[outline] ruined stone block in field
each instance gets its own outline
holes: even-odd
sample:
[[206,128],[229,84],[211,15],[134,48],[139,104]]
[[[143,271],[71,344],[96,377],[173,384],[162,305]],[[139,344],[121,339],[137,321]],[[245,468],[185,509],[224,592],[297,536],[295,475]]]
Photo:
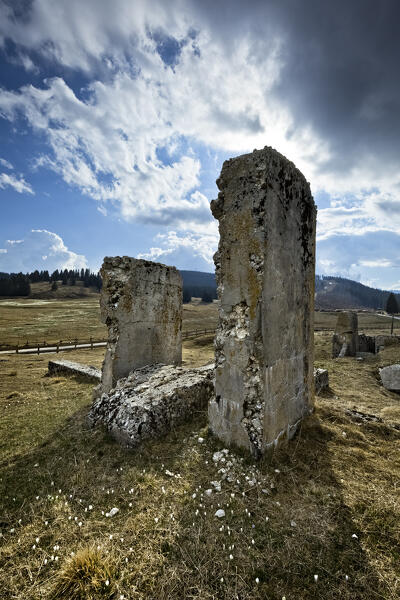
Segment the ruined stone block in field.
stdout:
[[182,279],[176,268],[144,260],[139,260],[126,257],[105,257],[101,271],[103,285],[100,302],[102,319],[108,328],[108,342],[102,370],[102,383],[96,394],[109,391],[119,379],[126,377],[134,369],[155,363],[172,364],[180,364],[182,355],[181,331],[182,327]]
[[315,261],[315,231],[316,211],[309,185],[299,170],[283,156],[271,148],[267,148],[226,161],[217,184],[220,190],[218,198],[211,203],[212,214],[219,221],[220,241],[215,260],[220,304],[219,325],[216,336],[216,372],[215,395],[209,406],[210,429],[224,442],[246,448],[255,456],[259,456],[285,438],[291,438],[303,417],[312,411],[314,387],[313,370],[313,328]]
[[157,365],[147,366],[132,372],[127,378],[118,381],[117,386],[107,394],[103,393],[93,404],[89,416],[89,421],[92,426],[101,422],[114,438],[125,445],[135,447],[145,440],[165,435],[176,425],[193,418],[197,411],[205,410],[213,392],[213,376],[214,364],[197,369],[185,369],[181,367]]
[[356,311],[342,311],[338,316],[335,331],[332,340],[332,358],[342,358],[346,356],[355,356],[359,349],[358,330],[358,317]]

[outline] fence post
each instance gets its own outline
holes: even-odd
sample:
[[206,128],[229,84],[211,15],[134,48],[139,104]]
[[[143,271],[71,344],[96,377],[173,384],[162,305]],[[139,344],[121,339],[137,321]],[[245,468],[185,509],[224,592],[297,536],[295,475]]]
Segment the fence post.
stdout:
[[37,354],[39,355],[40,353],[40,345],[38,342]]
[[77,342],[78,342],[77,338],[75,338],[75,350],[77,347]]
[[93,339],[94,338],[90,337],[90,346],[93,351]]
[[59,352],[59,348],[60,342],[58,342],[56,348],[56,352],[58,353]]
[[17,342],[16,349],[16,354],[20,353],[19,352],[19,347]]

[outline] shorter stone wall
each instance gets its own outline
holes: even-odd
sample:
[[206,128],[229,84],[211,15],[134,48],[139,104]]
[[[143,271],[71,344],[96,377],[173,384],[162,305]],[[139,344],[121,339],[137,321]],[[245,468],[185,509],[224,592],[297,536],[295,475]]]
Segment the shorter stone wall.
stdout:
[[327,390],[329,387],[329,377],[328,370],[324,369],[316,368],[314,371],[314,379],[315,393],[317,396],[321,392]]
[[375,352],[377,353],[382,348],[383,348],[400,344],[400,336],[394,335],[379,335],[374,338],[375,342]]
[[98,383],[101,379],[101,371],[93,367],[70,361],[64,360],[60,360],[56,361],[49,361],[48,366],[48,375],[56,375],[60,374],[67,375],[78,375],[86,378],[90,380]]
[[174,366],[152,365],[135,370],[126,378],[118,381],[116,387],[107,394],[103,393],[93,404],[89,414],[89,423],[93,426],[101,422],[116,440],[127,446],[136,447],[144,440],[159,437],[168,433],[175,426],[193,417],[194,411],[205,410],[214,391],[213,379],[214,364],[196,369],[186,369]]

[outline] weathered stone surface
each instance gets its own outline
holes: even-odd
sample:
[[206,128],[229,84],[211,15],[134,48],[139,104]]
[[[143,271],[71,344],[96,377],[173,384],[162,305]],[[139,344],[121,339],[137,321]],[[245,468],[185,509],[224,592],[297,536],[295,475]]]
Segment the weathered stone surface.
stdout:
[[152,365],[134,371],[126,378],[118,381],[117,386],[107,394],[103,393],[101,397],[95,400],[89,414],[89,421],[92,426],[101,421],[108,430],[119,442],[132,447],[138,446],[144,440],[165,435],[176,425],[192,418],[195,412],[206,408],[213,392],[213,378],[214,364],[196,369],[186,369],[174,366]]
[[101,371],[93,367],[70,361],[64,360],[59,360],[55,361],[48,361],[48,373],[51,375],[60,374],[73,375],[77,375],[82,376],[92,381],[99,382],[101,378]]
[[380,375],[383,386],[387,389],[391,391],[400,392],[400,364],[394,364],[380,369]]
[[309,186],[302,174],[283,156],[271,148],[266,148],[225,162],[217,184],[220,190],[218,198],[211,203],[212,214],[219,221],[220,243],[215,259],[220,304],[219,325],[216,336],[216,380],[215,397],[209,404],[210,429],[225,443],[244,447],[257,457],[286,437],[292,436],[302,418],[313,409],[313,334],[316,210]]
[[379,350],[388,347],[400,344],[400,336],[394,335],[377,335],[375,338],[375,352],[379,352]]
[[318,394],[317,395],[322,391],[327,390],[329,387],[329,377],[328,370],[324,369],[316,368],[318,369],[314,369],[314,376],[315,394]]
[[132,370],[143,366],[157,363],[168,364],[181,364],[182,350],[181,330],[182,326],[182,279],[176,268],[153,262],[131,258],[126,257],[105,257],[101,271],[103,285],[100,302],[102,320],[108,327],[108,343],[102,370],[101,386],[96,393],[107,392],[114,387],[118,380],[127,376]]
[[332,358],[342,358],[346,356],[355,356],[358,351],[358,317],[356,312],[352,311],[342,311],[338,316],[335,331],[332,340]]

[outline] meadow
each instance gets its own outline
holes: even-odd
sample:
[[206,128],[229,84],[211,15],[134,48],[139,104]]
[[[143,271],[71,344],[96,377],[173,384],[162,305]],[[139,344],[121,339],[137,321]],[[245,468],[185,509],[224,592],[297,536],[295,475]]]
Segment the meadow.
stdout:
[[[330,390],[316,398],[316,410],[287,447],[258,463],[228,449],[224,457],[235,473],[235,480],[228,484],[214,453],[224,448],[208,434],[206,413],[198,412],[189,423],[133,452],[122,448],[100,428],[90,429],[85,418],[91,403],[92,385],[78,378],[47,377],[47,361],[55,355],[0,355],[0,527],[0,591],[3,600],[74,599],[202,599],[327,599],[394,600],[400,597],[399,571],[400,545],[400,396],[385,390],[379,383],[379,367],[400,361],[399,347],[392,347],[363,361],[330,359],[330,331],[315,332],[315,365],[329,370]],[[13,340],[14,327],[29,327],[30,335],[52,333],[63,337],[74,324],[80,332],[84,322],[89,329],[97,327],[95,301],[85,308],[73,299],[33,307],[0,304],[2,339]],[[209,362],[213,356],[212,335],[184,341],[184,365],[195,366]],[[185,306],[183,328],[210,327],[216,318],[216,305]],[[58,356],[100,367],[104,349],[61,352]],[[385,320],[365,313],[366,327],[387,328]],[[317,312],[324,324],[334,324],[335,314]],[[214,516],[219,507],[226,511],[223,520]],[[221,480],[221,491],[217,492],[212,482]],[[113,507],[120,509],[113,517],[106,516]]]

